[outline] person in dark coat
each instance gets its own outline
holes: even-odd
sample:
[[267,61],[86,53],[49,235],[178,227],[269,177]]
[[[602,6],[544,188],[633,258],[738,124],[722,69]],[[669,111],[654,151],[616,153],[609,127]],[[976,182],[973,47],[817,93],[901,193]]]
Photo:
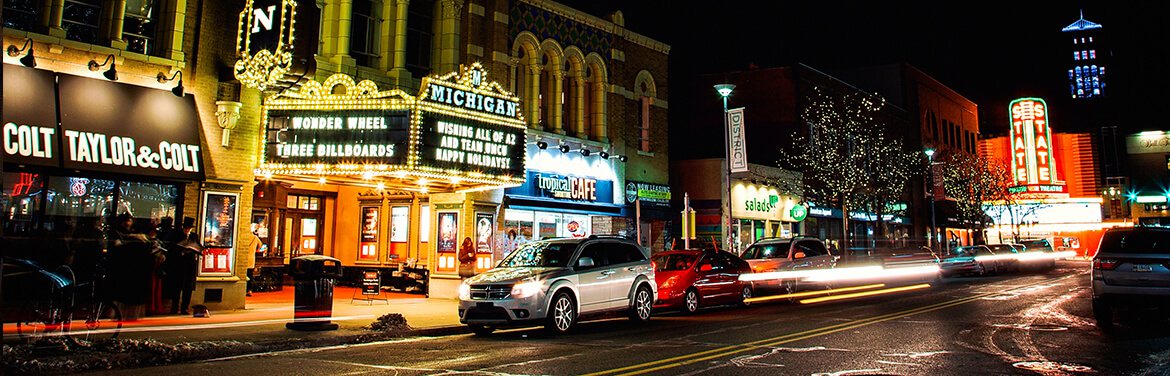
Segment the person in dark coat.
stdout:
[[458,255],[459,267],[458,271],[460,276],[464,278],[475,276],[475,261],[476,263],[475,245],[470,237],[466,237],[459,249]]
[[185,217],[181,232],[175,234],[173,238],[183,239],[174,243],[168,248],[169,252],[166,262],[167,287],[171,294],[172,301],[171,314],[189,314],[191,295],[195,287],[195,281],[202,252],[202,248],[197,235],[193,231],[195,227],[195,219],[190,217]]
[[113,285],[112,291],[114,301],[121,306],[122,315],[126,319],[133,320],[143,316],[146,304],[150,295],[150,280],[154,271],[154,258],[151,245],[147,240],[145,234],[133,231],[133,217],[129,214],[125,213],[117,216],[111,239],[110,258],[111,274]]

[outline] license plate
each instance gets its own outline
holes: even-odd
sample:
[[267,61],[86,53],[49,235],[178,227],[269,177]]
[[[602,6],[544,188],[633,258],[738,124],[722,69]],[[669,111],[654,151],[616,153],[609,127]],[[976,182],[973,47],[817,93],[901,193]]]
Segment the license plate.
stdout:
[[1146,264],[1135,264],[1132,269],[1133,272],[1151,272],[1152,270],[1152,265]]

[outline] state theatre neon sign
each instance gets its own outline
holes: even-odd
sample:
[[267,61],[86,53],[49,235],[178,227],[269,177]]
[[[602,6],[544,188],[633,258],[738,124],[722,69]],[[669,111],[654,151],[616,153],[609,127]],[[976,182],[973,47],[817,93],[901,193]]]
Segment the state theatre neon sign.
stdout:
[[1066,189],[1063,182],[1058,179],[1056,162],[1052,145],[1052,134],[1047,118],[1047,105],[1041,98],[1018,98],[1009,104],[1011,164],[1013,179],[1017,186],[1012,192],[1053,193],[1065,193]]

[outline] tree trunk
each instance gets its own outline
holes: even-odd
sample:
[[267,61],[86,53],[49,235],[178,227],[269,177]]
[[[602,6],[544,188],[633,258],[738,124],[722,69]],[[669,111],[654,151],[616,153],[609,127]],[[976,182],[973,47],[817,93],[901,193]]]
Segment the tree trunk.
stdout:
[[849,215],[846,195],[842,194],[841,197],[842,219],[843,228],[842,239],[840,247],[841,256],[845,256],[849,255],[849,242],[848,244],[849,232],[848,221]]

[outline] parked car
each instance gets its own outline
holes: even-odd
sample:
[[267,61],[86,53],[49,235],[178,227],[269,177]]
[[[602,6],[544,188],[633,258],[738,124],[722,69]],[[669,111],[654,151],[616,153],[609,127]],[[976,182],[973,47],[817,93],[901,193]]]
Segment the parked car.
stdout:
[[[1037,251],[1047,253],[1055,253],[1055,250],[1050,242],[1046,239],[1029,239],[1025,240],[1022,240],[1020,245],[1025,246],[1025,252],[1033,252]],[[1046,258],[1041,262],[1034,262],[1035,265],[1042,270],[1054,269],[1056,260],[1054,256],[1050,258]]]
[[1004,271],[1011,271],[1015,272],[1020,270],[1021,264],[1019,259],[1020,249],[1010,244],[991,244],[987,246],[997,257],[1001,257],[998,261]]
[[1098,326],[1109,329],[1113,324],[1114,312],[1116,307],[1170,307],[1170,228],[1138,227],[1135,228],[1111,228],[1104,233],[1097,252],[1092,261],[1091,279],[1092,283],[1092,308]]
[[983,275],[995,273],[1000,270],[1001,261],[994,259],[980,260],[982,256],[994,256],[995,254],[988,246],[982,245],[976,245],[972,246],[962,246],[951,248],[941,261],[940,267],[944,276],[965,275]]
[[678,308],[684,313],[693,313],[701,307],[722,304],[733,304],[748,305],[745,301],[753,296],[753,287],[751,283],[740,281],[739,275],[752,272],[749,263],[730,252],[710,250],[678,250],[659,253],[652,258],[658,287],[658,301],[657,308]]
[[[822,240],[812,237],[796,237],[794,238],[771,238],[759,240],[751,245],[741,254],[741,258],[748,262],[753,273],[785,271],[828,269],[834,268],[837,260]],[[778,290],[783,293],[795,292],[803,287],[797,279],[777,279],[773,280],[756,282],[755,287],[761,290]]]
[[476,335],[486,335],[501,327],[541,324],[554,333],[569,332],[581,318],[623,312],[636,321],[646,321],[650,319],[656,293],[655,274],[647,251],[629,239],[594,235],[586,238],[551,239],[532,242],[518,248],[502,260],[495,268],[465,280],[459,287],[460,304],[458,310],[461,323],[468,325]]

